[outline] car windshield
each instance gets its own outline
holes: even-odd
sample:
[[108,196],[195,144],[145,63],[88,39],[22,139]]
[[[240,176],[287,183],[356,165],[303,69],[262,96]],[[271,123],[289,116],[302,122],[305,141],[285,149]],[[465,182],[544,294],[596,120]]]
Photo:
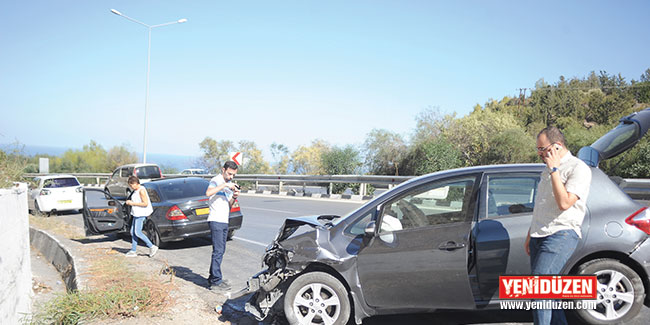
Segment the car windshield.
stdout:
[[156,166],[142,166],[144,167],[140,167],[136,168],[136,176],[140,179],[160,178],[161,174],[159,168]]
[[162,195],[166,200],[175,200],[179,199],[195,197],[200,196],[204,196],[210,181],[205,180],[191,179],[193,180],[189,180],[179,181],[177,180],[158,183],[158,188]]
[[57,178],[45,180],[44,183],[43,188],[54,188],[71,187],[75,187],[80,185],[80,184],[76,178],[72,177],[67,177],[69,178]]

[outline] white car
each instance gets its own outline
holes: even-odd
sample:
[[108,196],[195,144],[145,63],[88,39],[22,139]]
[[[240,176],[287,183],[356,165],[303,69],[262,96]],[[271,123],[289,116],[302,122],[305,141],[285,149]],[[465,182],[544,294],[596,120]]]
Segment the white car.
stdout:
[[185,169],[179,174],[187,175],[185,174],[194,175],[204,175],[208,172],[203,169],[194,168],[192,169]]
[[49,175],[36,177],[34,181],[36,185],[31,186],[28,203],[29,208],[37,215],[55,213],[59,211],[81,210],[83,207],[82,199],[83,195],[83,188],[75,176],[69,175]]

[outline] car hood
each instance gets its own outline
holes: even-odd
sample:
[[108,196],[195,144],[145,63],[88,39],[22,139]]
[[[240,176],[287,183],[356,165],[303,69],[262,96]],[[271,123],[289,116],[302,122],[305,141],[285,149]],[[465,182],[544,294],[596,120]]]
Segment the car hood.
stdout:
[[307,216],[291,218],[286,219],[274,241],[274,243],[280,242],[288,238],[296,232],[301,226],[306,225],[319,229],[323,229],[323,230],[331,228],[333,225],[331,221],[336,218],[340,218],[340,216],[332,215],[314,215],[312,216]]
[[615,157],[636,145],[647,132],[650,127],[650,107],[644,110],[631,114],[620,119],[620,123],[615,128],[611,130],[589,146],[581,148],[578,153],[578,157],[590,166],[597,167],[600,161]]

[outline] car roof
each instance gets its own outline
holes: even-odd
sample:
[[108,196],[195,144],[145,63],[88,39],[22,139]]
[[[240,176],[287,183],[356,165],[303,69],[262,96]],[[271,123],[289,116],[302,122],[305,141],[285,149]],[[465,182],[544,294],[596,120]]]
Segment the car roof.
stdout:
[[122,165],[116,168],[131,167],[135,167],[150,166],[154,166],[158,167],[158,165],[157,164],[149,163],[135,163],[131,164],[128,164]]
[[541,172],[545,168],[546,164],[536,163],[523,163],[519,164],[509,164],[487,165],[464,167],[453,169],[440,171],[416,177],[409,180],[398,185],[399,187],[404,186],[411,186],[408,184],[416,184],[429,182],[431,178],[446,177],[452,177],[456,175],[463,175],[475,173],[506,172],[512,173],[521,172]]
[[76,178],[75,176],[68,174],[53,174],[55,175],[50,175],[38,176],[37,178],[43,179],[44,180],[48,179],[63,178]]
[[200,177],[166,177],[164,178],[157,178],[143,184],[144,185],[146,186],[147,184],[154,185],[165,182],[177,183],[189,181],[195,182],[198,181],[209,181],[204,178]]

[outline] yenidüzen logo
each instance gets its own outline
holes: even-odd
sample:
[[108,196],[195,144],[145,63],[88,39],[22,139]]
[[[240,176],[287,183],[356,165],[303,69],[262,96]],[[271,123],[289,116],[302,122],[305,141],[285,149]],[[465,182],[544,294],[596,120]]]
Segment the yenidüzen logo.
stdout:
[[499,299],[596,299],[597,295],[597,280],[596,276],[571,276],[565,275],[531,276],[499,276]]

